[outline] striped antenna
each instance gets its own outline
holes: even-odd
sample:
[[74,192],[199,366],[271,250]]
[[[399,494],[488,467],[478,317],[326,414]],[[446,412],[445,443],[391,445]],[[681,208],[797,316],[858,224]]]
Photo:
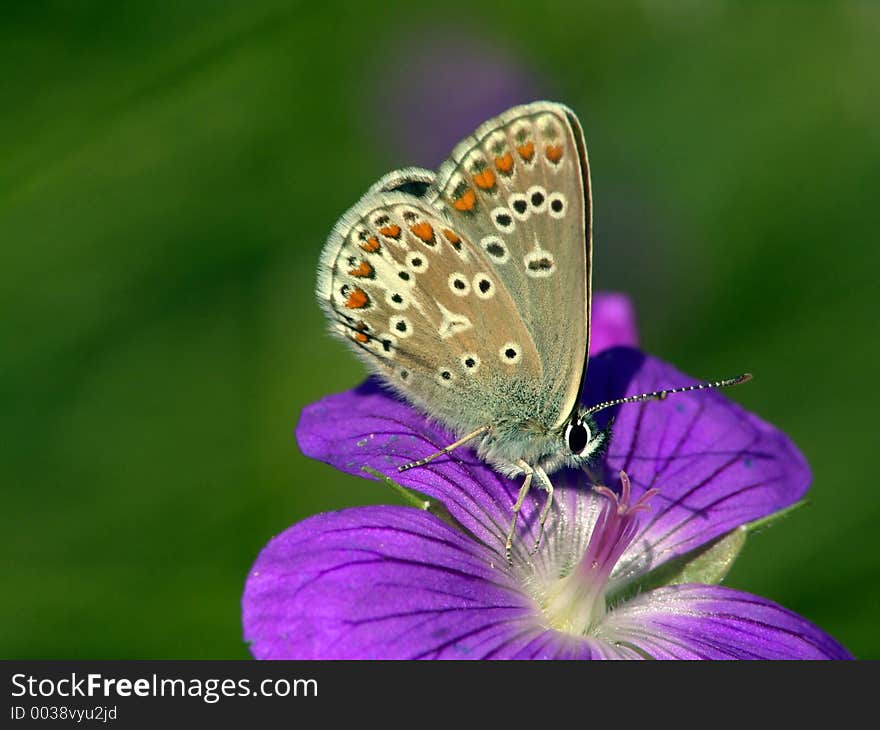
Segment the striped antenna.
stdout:
[[714,389],[728,387],[744,383],[752,379],[752,374],[746,373],[734,378],[718,381],[677,388],[668,389],[607,401],[597,404],[586,410],[586,415],[620,404],[639,402],[653,400],[664,400],[668,395],[706,389]]

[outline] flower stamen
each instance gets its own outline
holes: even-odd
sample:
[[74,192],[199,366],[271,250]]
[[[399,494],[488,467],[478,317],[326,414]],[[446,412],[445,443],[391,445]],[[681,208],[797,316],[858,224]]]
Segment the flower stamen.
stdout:
[[628,474],[620,471],[621,491],[620,496],[606,486],[595,486],[594,491],[606,498],[589,539],[587,547],[580,561],[569,575],[563,577],[550,586],[544,602],[544,613],[552,626],[558,630],[581,636],[589,634],[606,613],[605,589],[614,566],[635,537],[639,526],[636,514],[649,509],[648,501],[660,491],[655,488],[649,489],[634,503],[630,504],[632,489]]

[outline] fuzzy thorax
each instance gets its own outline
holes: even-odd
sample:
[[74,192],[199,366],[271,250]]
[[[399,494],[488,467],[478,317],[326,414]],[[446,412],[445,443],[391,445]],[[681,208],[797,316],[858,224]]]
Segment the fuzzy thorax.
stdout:
[[489,432],[485,434],[477,445],[477,452],[481,459],[492,465],[496,470],[509,477],[523,475],[523,469],[516,464],[521,460],[530,465],[539,465],[560,452],[565,446],[561,432],[551,430],[534,421],[516,423],[508,421],[500,421],[492,426]]
[[585,448],[577,453],[573,452],[565,437],[567,423],[585,418],[583,408],[579,407],[573,416],[559,429],[549,429],[534,421],[519,423],[502,422],[484,435],[477,445],[478,455],[495,469],[509,477],[521,476],[524,472],[518,464],[523,461],[531,466],[541,468],[547,475],[566,467],[578,468],[595,462],[604,451],[610,438],[610,424],[600,431],[587,416],[591,431],[590,438]]

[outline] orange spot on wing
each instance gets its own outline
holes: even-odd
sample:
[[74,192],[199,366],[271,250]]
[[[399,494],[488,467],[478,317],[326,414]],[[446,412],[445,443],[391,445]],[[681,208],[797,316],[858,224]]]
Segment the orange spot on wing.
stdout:
[[411,227],[412,233],[425,243],[431,243],[434,239],[434,232],[432,226],[428,223],[423,221]]
[[502,156],[495,158],[495,166],[501,173],[506,175],[511,173],[514,161],[512,155],[508,152]]
[[531,142],[527,142],[523,144],[518,146],[517,150],[519,154],[524,161],[529,162],[533,158],[534,154],[534,144]]
[[460,198],[459,198],[453,202],[453,206],[456,210],[464,212],[472,210],[474,208],[476,200],[475,192],[471,188],[467,188]]
[[348,271],[349,275],[360,278],[372,276],[374,271],[373,267],[365,261],[361,261],[358,266]]
[[378,240],[375,236],[371,236],[365,241],[359,244],[360,248],[367,252],[372,253],[378,251],[380,248],[380,244]]
[[473,176],[473,180],[477,187],[483,190],[491,190],[495,185],[495,176],[491,169],[486,168],[479,173]]
[[455,244],[460,243],[461,239],[456,233],[449,229],[443,229],[443,234],[446,238],[451,244]]
[[356,332],[354,335],[354,339],[358,342],[364,344],[369,341],[369,337],[363,332]]
[[345,303],[345,307],[352,309],[360,309],[365,307],[369,302],[369,298],[365,291],[359,288],[354,288],[349,294]]
[[379,232],[384,236],[396,239],[400,237],[401,230],[399,226],[395,224],[391,224],[380,228]]
[[563,145],[551,145],[546,147],[545,152],[546,158],[551,162],[555,164],[559,162],[563,155]]

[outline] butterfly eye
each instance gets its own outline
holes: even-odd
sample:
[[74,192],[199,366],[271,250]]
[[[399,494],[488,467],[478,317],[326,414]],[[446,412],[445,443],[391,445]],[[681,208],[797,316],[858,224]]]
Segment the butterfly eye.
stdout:
[[573,422],[568,425],[565,435],[566,442],[570,451],[574,454],[582,456],[591,439],[591,432],[582,422]]

